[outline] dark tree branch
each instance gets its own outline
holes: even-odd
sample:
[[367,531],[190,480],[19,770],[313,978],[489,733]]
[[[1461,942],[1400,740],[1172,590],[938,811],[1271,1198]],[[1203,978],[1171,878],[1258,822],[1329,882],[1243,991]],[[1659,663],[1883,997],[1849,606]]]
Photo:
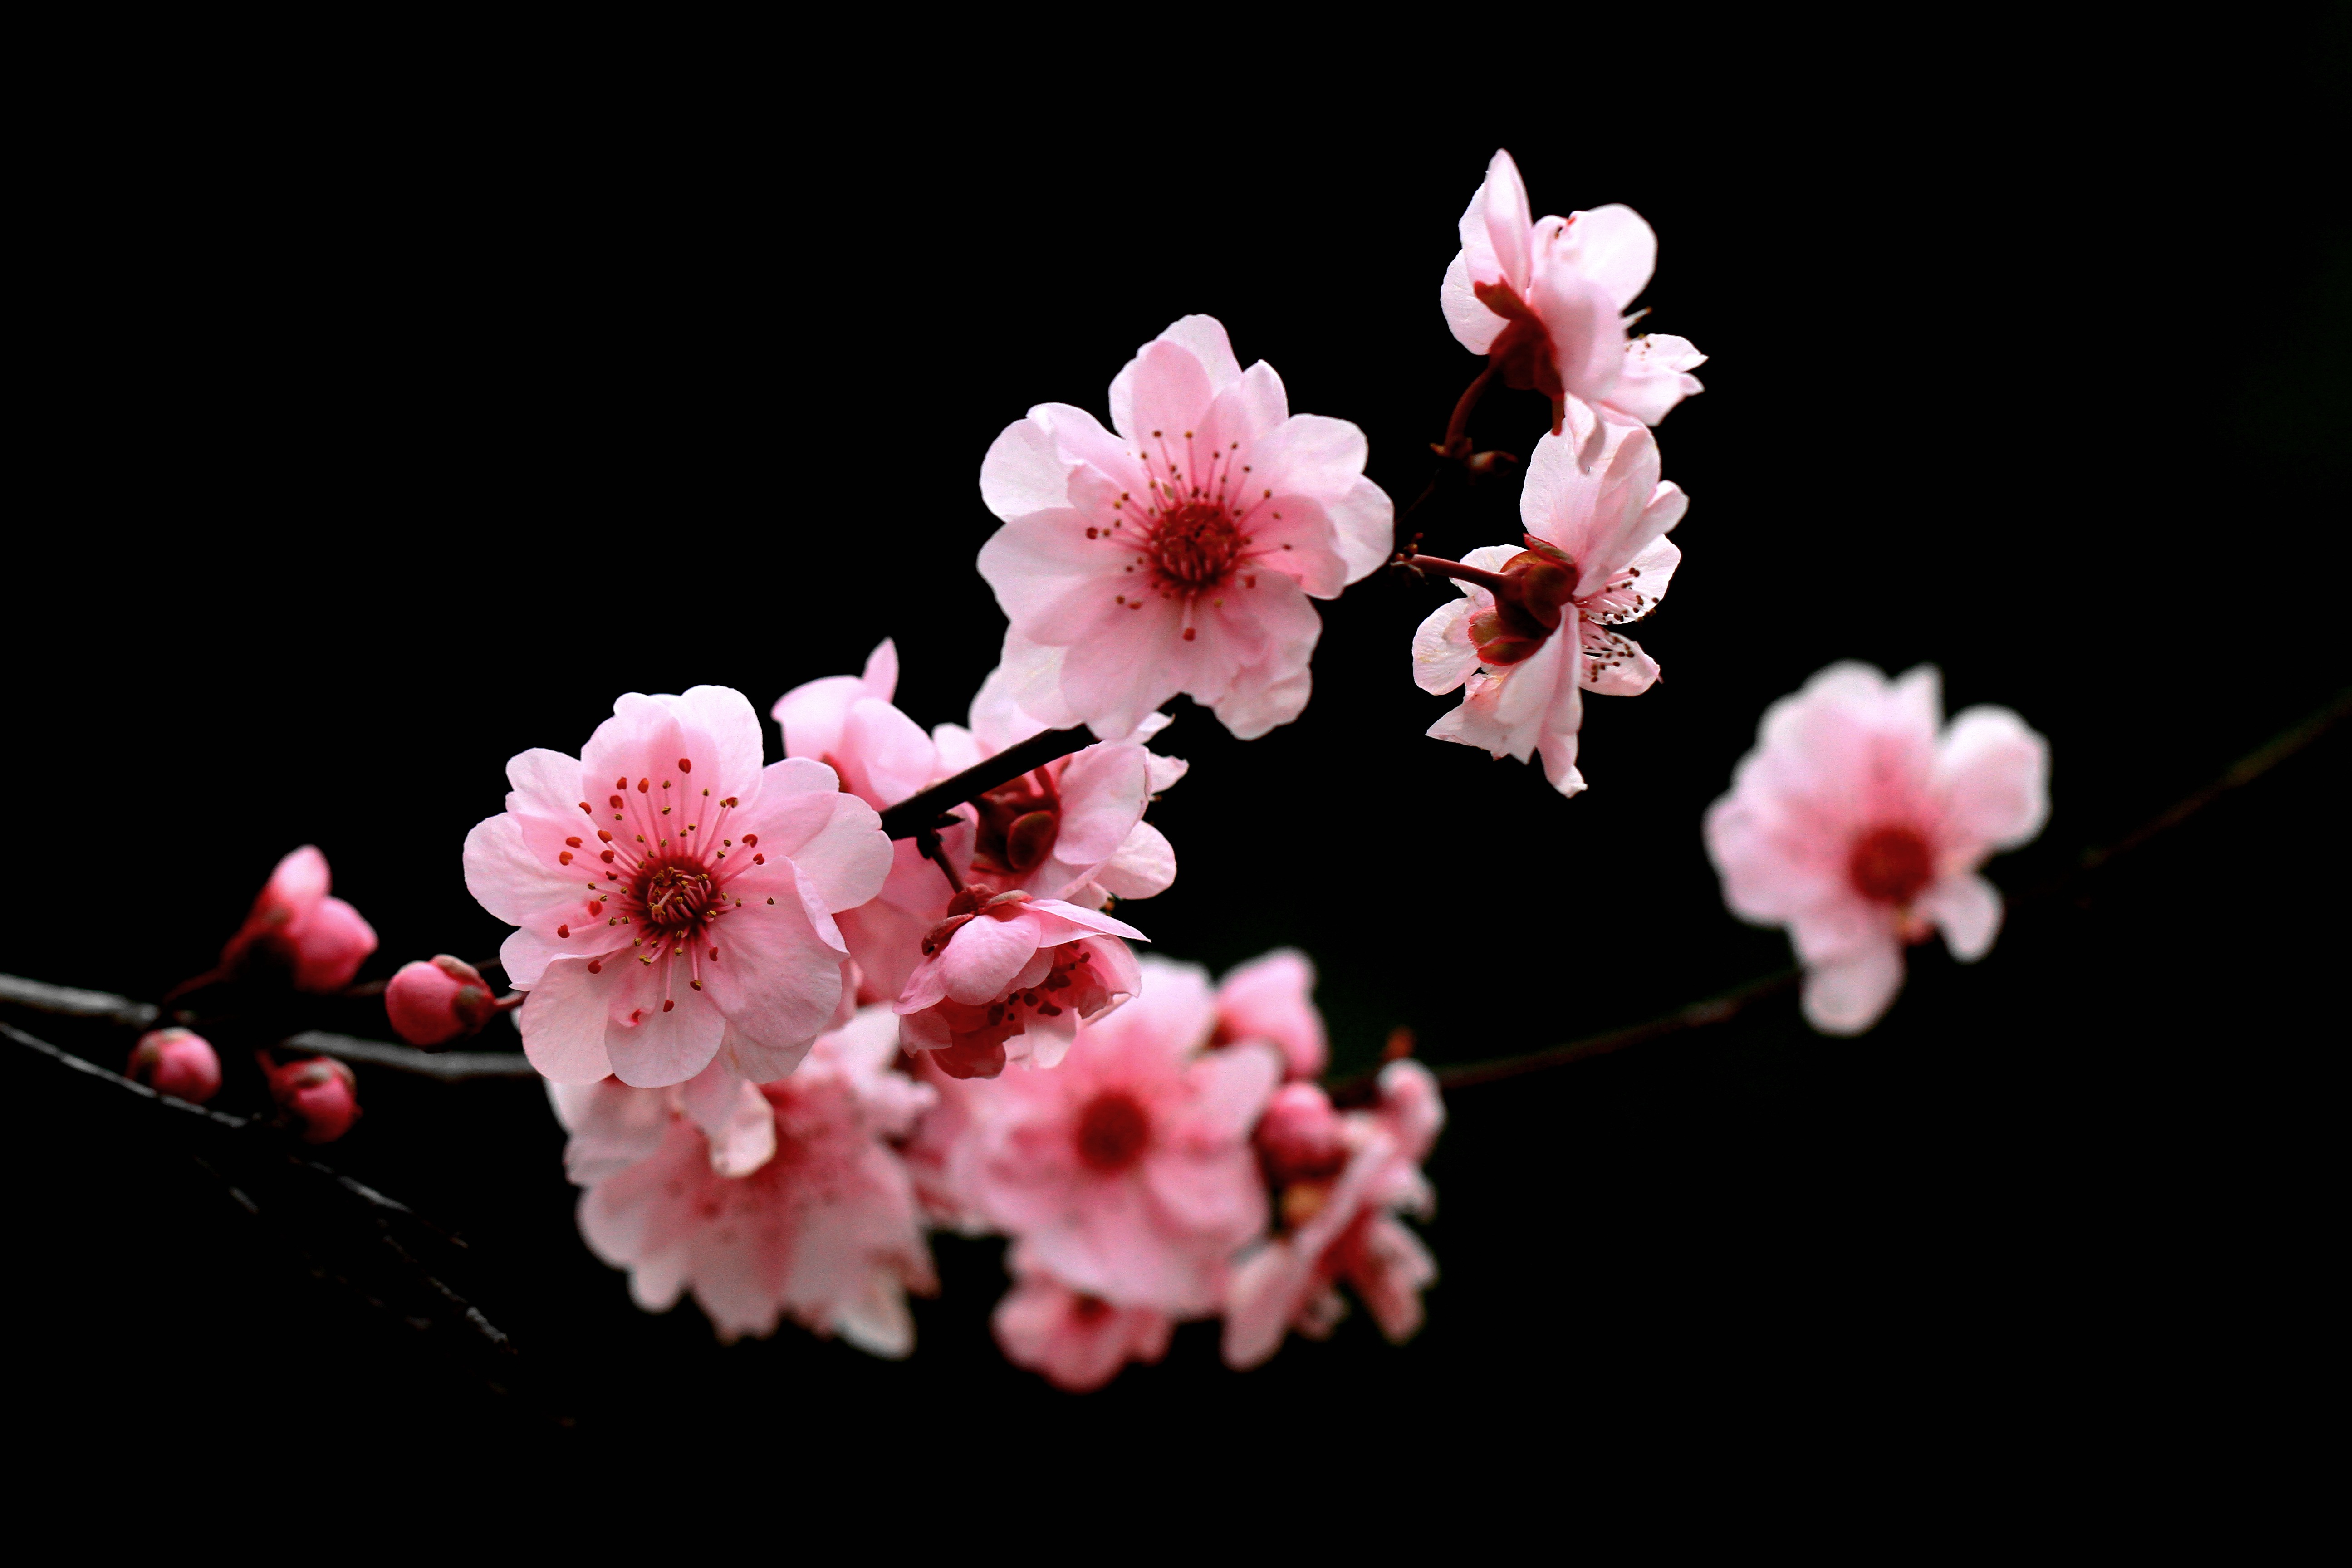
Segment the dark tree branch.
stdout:
[[879,816],[890,839],[907,838],[941,825],[940,819],[953,808],[1047,763],[1096,743],[1094,734],[1084,725],[1042,732],[884,810]]

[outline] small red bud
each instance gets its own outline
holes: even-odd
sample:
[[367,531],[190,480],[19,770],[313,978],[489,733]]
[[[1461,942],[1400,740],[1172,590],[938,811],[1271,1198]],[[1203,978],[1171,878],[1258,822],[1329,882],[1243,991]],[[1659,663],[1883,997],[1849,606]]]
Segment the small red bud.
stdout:
[[1255,1133],[1255,1142],[1270,1176],[1278,1183],[1330,1179],[1346,1168],[1349,1154],[1344,1122],[1323,1090],[1313,1084],[1294,1082],[1278,1089],[1268,1103]]
[[265,1052],[257,1054],[283,1121],[306,1142],[320,1144],[335,1141],[348,1131],[360,1114],[353,1073],[343,1062],[325,1057],[305,1058],[278,1065]]
[[404,965],[386,986],[385,1004],[391,1025],[400,1037],[413,1045],[430,1049],[480,1030],[496,1013],[496,998],[488,984],[471,965],[444,953],[429,961],[415,961]]
[[128,1070],[129,1076],[155,1089],[158,1092],[194,1103],[207,1102],[219,1089],[223,1073],[216,1053],[207,1041],[185,1028],[171,1027],[143,1034],[132,1047]]

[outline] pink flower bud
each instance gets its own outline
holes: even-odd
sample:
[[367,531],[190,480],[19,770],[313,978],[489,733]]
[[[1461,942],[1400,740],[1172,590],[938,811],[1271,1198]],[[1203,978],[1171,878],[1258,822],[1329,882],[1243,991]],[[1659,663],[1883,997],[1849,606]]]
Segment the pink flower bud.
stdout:
[[329,896],[330,871],[322,852],[307,845],[289,854],[275,869],[241,929],[224,948],[221,968],[233,974],[251,970],[258,960],[286,971],[295,989],[314,993],[334,992],[345,986],[377,944],[376,935],[358,911],[346,901]]
[[427,1049],[479,1031],[496,1014],[496,998],[482,975],[468,963],[442,953],[428,961],[414,961],[403,966],[388,984],[384,1001],[392,1026],[403,1039]]
[[128,1075],[164,1094],[194,1103],[205,1103],[217,1092],[222,1081],[222,1068],[213,1047],[204,1038],[184,1028],[170,1027],[141,1036],[131,1054]]
[[305,1058],[279,1065],[264,1053],[257,1053],[274,1099],[287,1121],[307,1143],[327,1143],[343,1136],[360,1113],[352,1071],[340,1060],[323,1057]]
[[1269,1174],[1278,1183],[1329,1178],[1346,1166],[1349,1153],[1344,1123],[1323,1090],[1313,1084],[1292,1082],[1275,1091],[1256,1130],[1255,1142]]

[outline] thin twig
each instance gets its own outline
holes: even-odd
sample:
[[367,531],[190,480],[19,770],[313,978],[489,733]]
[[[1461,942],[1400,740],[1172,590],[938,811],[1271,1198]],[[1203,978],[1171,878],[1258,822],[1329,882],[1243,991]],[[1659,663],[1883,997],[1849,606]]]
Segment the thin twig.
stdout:
[[530,1078],[537,1075],[527,1058],[520,1052],[428,1052],[400,1045],[358,1038],[324,1031],[306,1031],[286,1038],[282,1047],[289,1052],[331,1056],[448,1081],[485,1078]]
[[159,1007],[114,994],[57,985],[0,973],[0,999],[64,1016],[99,1018],[141,1030],[152,1026],[162,1015]]

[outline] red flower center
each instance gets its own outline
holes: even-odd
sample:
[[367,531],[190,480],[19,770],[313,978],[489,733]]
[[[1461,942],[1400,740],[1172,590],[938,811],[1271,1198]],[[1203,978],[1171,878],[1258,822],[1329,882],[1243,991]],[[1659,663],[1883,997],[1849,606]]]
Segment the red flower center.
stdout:
[[1148,535],[1145,551],[1150,560],[1154,584],[1191,595],[1216,586],[1226,581],[1242,553],[1244,538],[1228,508],[1220,501],[1192,500],[1179,504],[1158,516]]
[[652,863],[639,873],[634,893],[644,912],[639,918],[649,934],[667,936],[693,933],[709,918],[720,901],[716,882],[706,867],[692,859],[673,858]]
[[1150,1121],[1145,1110],[1133,1097],[1124,1091],[1109,1090],[1097,1095],[1086,1105],[1079,1121],[1076,1141],[1079,1160],[1090,1169],[1108,1175],[1131,1167],[1140,1157],[1150,1135]]
[[1871,829],[1854,843],[1849,861],[1849,875],[1853,887],[1866,898],[1900,907],[1913,901],[1933,880],[1933,854],[1923,836],[1908,826],[1890,825]]
[[1114,1309],[1108,1301],[1092,1295],[1079,1294],[1072,1303],[1070,1310],[1072,1319],[1080,1326],[1092,1326],[1110,1315]]

